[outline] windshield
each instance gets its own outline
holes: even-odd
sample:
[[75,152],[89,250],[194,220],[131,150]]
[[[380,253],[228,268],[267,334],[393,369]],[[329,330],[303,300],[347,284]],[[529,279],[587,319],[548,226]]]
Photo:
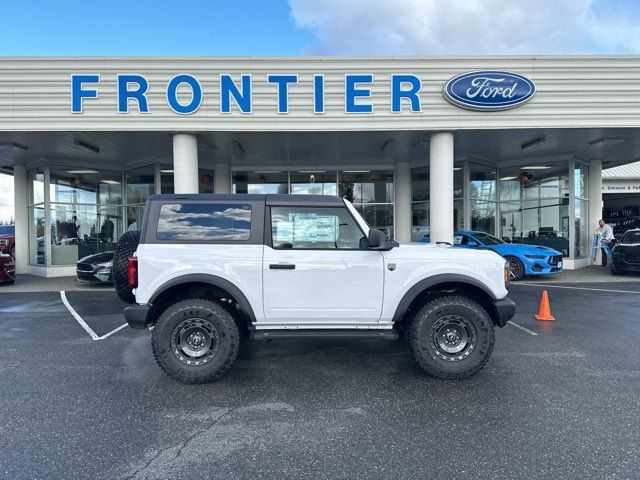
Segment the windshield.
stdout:
[[496,237],[486,233],[482,232],[478,233],[474,233],[473,235],[477,240],[486,245],[492,245],[502,244],[506,243],[502,240]]
[[640,231],[627,231],[623,236],[620,243],[631,244],[635,244],[640,243]]

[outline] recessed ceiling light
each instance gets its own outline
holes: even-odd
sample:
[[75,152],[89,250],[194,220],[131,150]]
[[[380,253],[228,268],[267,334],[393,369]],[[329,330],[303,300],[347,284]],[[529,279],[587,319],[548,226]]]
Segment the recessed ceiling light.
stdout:
[[549,169],[552,167],[550,166],[543,166],[537,165],[539,166],[534,165],[532,166],[527,166],[521,167],[521,170],[544,170]]
[[454,167],[453,169],[454,171],[458,171],[462,169],[462,167]]
[[546,141],[546,137],[544,136],[540,136],[522,144],[520,149],[524,150],[534,146],[535,145],[542,143]]
[[599,138],[601,139],[594,140],[588,143],[591,145],[594,146],[599,146],[612,145],[622,143],[626,141],[626,138]]
[[95,174],[99,173],[98,171],[94,170],[90,170],[86,169],[88,170],[67,170],[67,173],[76,174]]
[[92,152],[97,154],[101,152],[100,151],[99,147],[93,145],[82,141],[77,139],[74,142],[75,145],[84,149]]
[[174,173],[174,170],[172,169],[161,169],[160,172],[163,173]]
[[112,185],[119,185],[120,183],[120,182],[113,180],[101,180],[101,183]]
[[281,171],[277,170],[257,170],[259,171],[254,171],[250,173],[262,174],[266,174],[281,173]]
[[501,181],[505,181],[514,180],[518,178],[514,176],[513,176],[508,176],[500,178]]
[[369,173],[372,171],[370,170],[343,170],[343,173]]
[[320,173],[326,173],[326,171],[314,170],[299,170],[298,173],[313,173],[311,174]]

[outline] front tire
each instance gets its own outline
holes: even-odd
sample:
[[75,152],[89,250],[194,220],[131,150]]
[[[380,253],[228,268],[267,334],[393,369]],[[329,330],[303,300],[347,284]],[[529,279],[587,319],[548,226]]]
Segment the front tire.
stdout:
[[157,363],[169,376],[185,383],[206,383],[217,379],[229,369],[235,360],[239,351],[240,334],[235,320],[231,313],[221,304],[213,301],[197,299],[189,299],[178,302],[166,309],[159,318],[152,333],[152,350]]
[[487,312],[477,303],[469,298],[461,296],[443,296],[435,299],[423,306],[416,314],[409,328],[409,348],[414,358],[426,373],[436,378],[452,380],[466,378],[478,372],[487,362],[492,352],[494,344],[494,326]]
[[506,256],[505,259],[507,260],[510,280],[515,281],[522,280],[525,276],[525,269],[524,265],[521,260],[515,257],[511,256]]

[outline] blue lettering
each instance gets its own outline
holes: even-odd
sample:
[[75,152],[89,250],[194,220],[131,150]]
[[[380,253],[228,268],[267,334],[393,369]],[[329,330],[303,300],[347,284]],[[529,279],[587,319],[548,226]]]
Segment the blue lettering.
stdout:
[[268,83],[278,83],[278,113],[288,113],[288,83],[297,83],[298,79],[298,75],[268,75]]
[[[149,84],[146,78],[140,75],[118,75],[117,79],[118,91],[118,113],[129,113],[129,99],[132,99],[136,101],[138,106],[138,111],[141,113],[149,113],[148,103],[146,95],[149,87]],[[130,84],[137,84],[137,88],[130,90],[129,89]]]
[[242,94],[230,75],[222,74],[224,75],[220,75],[220,108],[222,113],[231,113],[231,95],[233,98],[240,111],[244,113],[251,113],[252,107],[251,76],[246,74],[241,76],[241,82]]
[[[190,75],[186,74],[181,74],[174,77],[168,84],[166,93],[167,101],[171,109],[177,113],[182,114],[191,114],[198,110],[202,101],[202,88],[197,79]],[[188,84],[190,86],[192,93],[191,101],[187,104],[184,105],[179,102],[177,96],[178,87],[184,83]]]
[[314,113],[324,113],[324,75],[314,75]]
[[373,75],[369,74],[363,74],[357,75],[349,74],[345,76],[345,113],[371,113],[374,107],[370,104],[364,104],[356,103],[356,98],[371,98],[371,88],[357,88],[359,83],[369,83],[373,82]]
[[83,113],[83,98],[98,98],[98,92],[94,89],[83,89],[83,83],[100,83],[100,75],[96,74],[89,74],[85,75],[71,75],[71,84],[72,107],[71,109],[72,113]]
[[[404,98],[409,100],[412,112],[421,112],[421,104],[419,94],[422,86],[421,81],[417,76],[408,74],[394,74],[392,77],[392,89],[391,93],[392,113],[400,113],[402,110],[402,99]],[[405,85],[409,85],[409,89],[403,89]]]

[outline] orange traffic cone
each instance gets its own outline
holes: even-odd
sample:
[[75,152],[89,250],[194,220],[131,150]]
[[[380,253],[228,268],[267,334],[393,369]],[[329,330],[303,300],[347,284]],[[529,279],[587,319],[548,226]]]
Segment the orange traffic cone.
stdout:
[[548,294],[546,290],[544,290],[541,297],[540,305],[538,314],[534,316],[536,320],[543,321],[555,321],[555,317],[551,313],[550,303],[549,301]]

